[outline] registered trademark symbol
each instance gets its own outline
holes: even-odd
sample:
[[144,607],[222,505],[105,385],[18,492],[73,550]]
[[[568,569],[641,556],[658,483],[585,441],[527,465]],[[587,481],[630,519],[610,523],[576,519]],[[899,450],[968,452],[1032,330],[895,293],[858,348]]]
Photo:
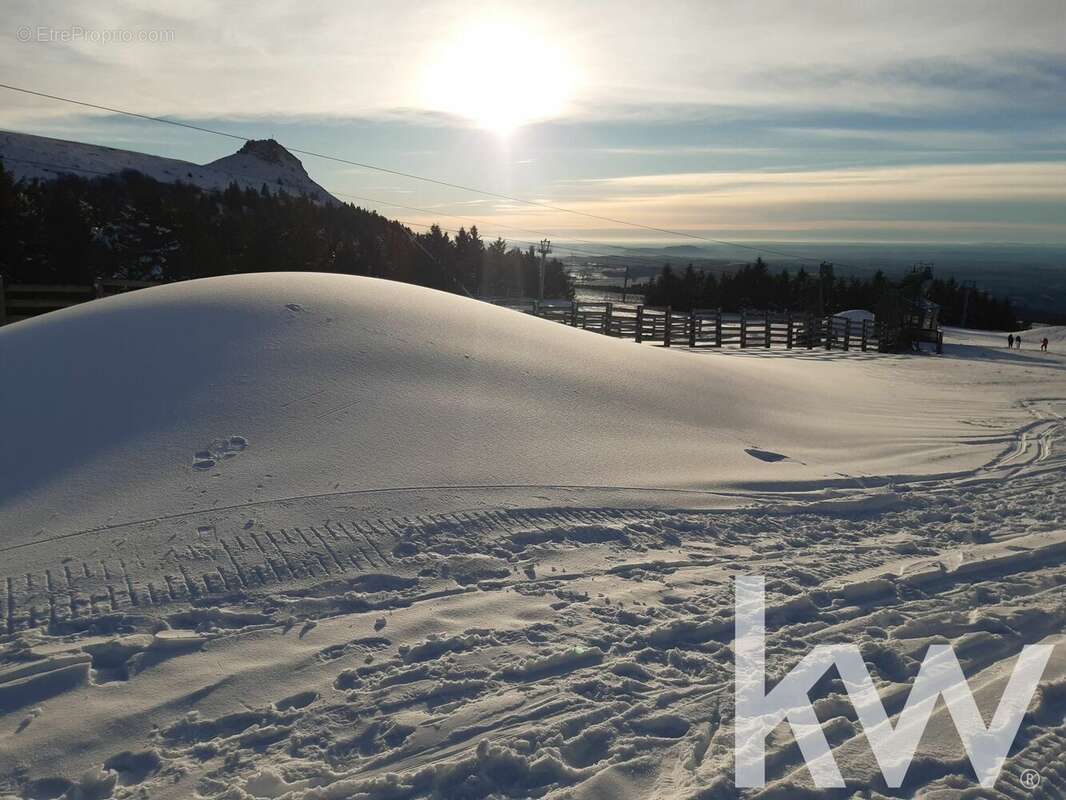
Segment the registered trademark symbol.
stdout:
[[1038,787],[1041,782],[1041,777],[1040,773],[1032,769],[1026,769],[1021,773],[1020,780],[1021,784],[1024,788],[1032,790]]

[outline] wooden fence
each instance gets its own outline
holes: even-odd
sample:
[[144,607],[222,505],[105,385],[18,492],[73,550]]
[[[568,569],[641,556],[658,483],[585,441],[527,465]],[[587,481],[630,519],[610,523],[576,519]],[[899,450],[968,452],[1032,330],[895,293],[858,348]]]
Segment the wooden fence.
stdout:
[[0,325],[27,319],[45,313],[73,306],[91,300],[160,284],[155,282],[123,280],[98,280],[92,285],[28,284],[11,284],[6,286],[0,277]]
[[855,320],[841,316],[819,316],[781,312],[749,311],[730,313],[715,309],[697,309],[687,312],[674,311],[670,308],[606,302],[562,301],[523,300],[494,300],[490,302],[546,319],[616,337],[660,344],[664,346],[768,348],[876,351],[888,349],[896,344],[893,332],[871,320]]
[[[757,311],[729,313],[716,309],[698,309],[679,313],[670,308],[599,301],[539,301],[528,299],[496,299],[488,302],[571,326],[637,342],[657,343],[664,346],[766,348],[845,350],[891,350],[897,346],[899,333],[873,321],[857,321],[844,317]],[[5,285],[0,277],[0,326],[91,300],[160,284],[151,282],[122,280],[98,280],[92,286],[35,284]]]

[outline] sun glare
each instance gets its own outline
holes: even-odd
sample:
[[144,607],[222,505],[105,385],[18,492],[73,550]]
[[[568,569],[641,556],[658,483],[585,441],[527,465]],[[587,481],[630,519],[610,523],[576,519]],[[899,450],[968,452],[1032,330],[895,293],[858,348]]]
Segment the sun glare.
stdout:
[[559,115],[565,108],[574,90],[574,69],[565,52],[545,38],[517,24],[501,23],[482,23],[463,30],[432,59],[428,66],[424,83],[425,103],[430,108],[463,117],[481,128],[506,135],[527,123]]

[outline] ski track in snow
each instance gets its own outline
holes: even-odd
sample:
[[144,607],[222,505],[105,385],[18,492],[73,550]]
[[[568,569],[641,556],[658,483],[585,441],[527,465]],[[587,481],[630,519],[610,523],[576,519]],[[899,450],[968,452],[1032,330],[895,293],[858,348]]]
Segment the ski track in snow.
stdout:
[[[457,490],[447,512],[399,516],[327,515],[267,529],[239,507],[86,532],[64,541],[65,557],[38,541],[7,552],[0,585],[1,789],[20,797],[402,798],[427,797],[847,797],[851,791],[813,790],[793,739],[779,731],[768,743],[768,787],[743,793],[732,786],[732,576],[767,575],[770,667],[781,675],[816,644],[859,642],[890,713],[899,712],[928,643],[951,642],[973,685],[992,684],[1025,644],[1060,638],[1066,621],[1066,428],[1066,399],[1044,398],[1025,402],[1034,419],[1006,441],[1001,456],[974,473],[904,482],[881,488],[751,496],[746,507],[699,510],[566,506],[546,487],[543,507],[480,507]],[[947,724],[931,755],[914,764],[902,791],[881,784],[839,680],[827,677],[811,692],[834,749],[857,755],[838,759],[847,779],[886,796],[985,797],[1062,797],[1066,786],[1066,658],[1057,650],[995,791],[973,795],[973,775]],[[101,735],[93,740],[48,724],[80,702]],[[78,766],[78,780],[30,756],[49,741]],[[93,696],[131,687],[126,703],[93,704]],[[1028,768],[1042,773],[1041,786],[1023,789],[1019,775]],[[210,694],[212,717],[197,708]],[[261,683],[280,693],[262,697]]]

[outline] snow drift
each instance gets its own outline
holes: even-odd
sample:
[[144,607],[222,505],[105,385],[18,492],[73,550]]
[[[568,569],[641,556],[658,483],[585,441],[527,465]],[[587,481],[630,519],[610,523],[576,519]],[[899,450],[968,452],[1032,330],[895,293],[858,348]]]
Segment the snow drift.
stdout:
[[0,329],[0,360],[8,390],[0,398],[0,415],[8,428],[0,461],[0,526],[9,531],[63,530],[248,501],[283,498],[346,489],[473,485],[571,485],[711,488],[918,469],[934,451],[944,469],[957,456],[970,461],[989,455],[972,446],[956,451],[955,432],[973,438],[950,414],[916,413],[906,424],[885,414],[903,397],[929,397],[930,388],[894,386],[873,376],[861,387],[841,378],[844,360],[706,358],[706,354],[637,346],[438,291],[362,277],[290,273],[222,277],[165,286],[91,303]]
[[[738,573],[767,576],[767,653],[775,676],[819,644],[858,643],[890,714],[899,712],[929,644],[952,644],[989,720],[1015,656],[1026,643],[1058,646],[997,786],[1008,796],[1036,768],[1053,795],[1066,766],[1061,708],[1066,678],[1064,356],[954,342],[974,334],[954,331],[943,356],[748,349],[689,351],[624,343],[443,293],[370,279],[306,273],[213,278],[102,300],[0,329],[0,413],[5,441],[0,466],[0,795],[18,797],[216,799],[594,797],[683,799],[742,796],[733,784],[733,578]],[[946,709],[939,708],[901,794],[956,800],[975,796],[975,778]],[[878,798],[884,783],[839,680],[823,680],[810,693],[851,792]],[[837,797],[838,790],[814,791],[795,740],[787,733],[768,739],[768,787],[745,798]],[[727,495],[624,487],[657,487],[720,487]]]

